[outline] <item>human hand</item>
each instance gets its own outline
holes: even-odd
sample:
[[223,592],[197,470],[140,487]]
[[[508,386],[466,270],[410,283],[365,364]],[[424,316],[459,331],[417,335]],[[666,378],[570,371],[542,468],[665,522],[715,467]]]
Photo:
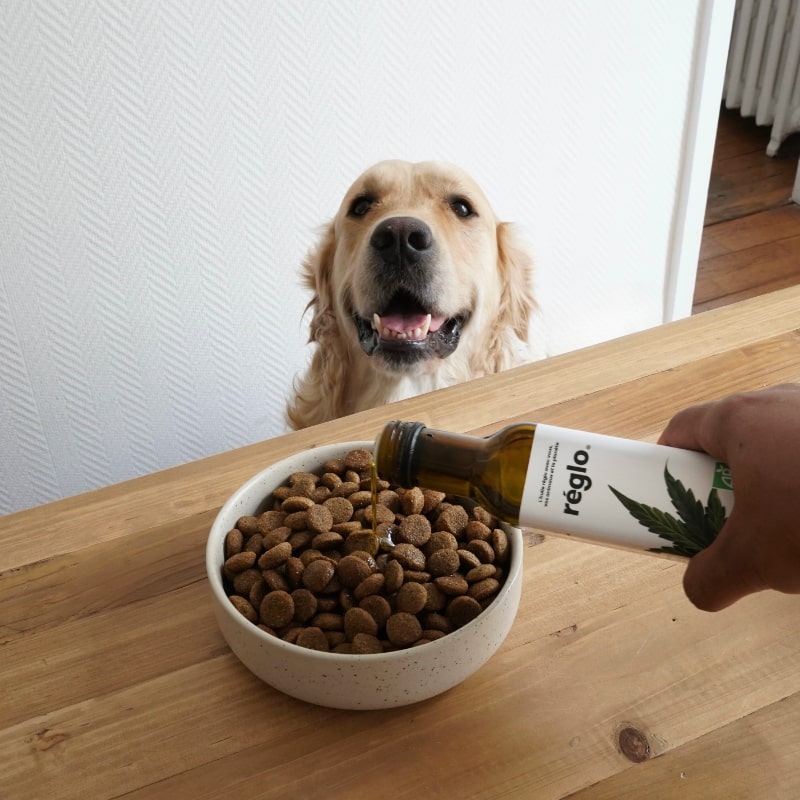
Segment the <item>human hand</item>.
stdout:
[[670,421],[659,439],[659,443],[682,448],[703,451],[730,466],[734,489],[734,508],[715,541],[708,547],[690,559],[684,577],[684,589],[691,602],[702,610],[715,611],[725,608],[748,594],[767,589],[800,594],[800,517],[797,502],[800,497],[800,385],[785,384],[754,392],[735,394],[720,400],[689,407],[677,413]]

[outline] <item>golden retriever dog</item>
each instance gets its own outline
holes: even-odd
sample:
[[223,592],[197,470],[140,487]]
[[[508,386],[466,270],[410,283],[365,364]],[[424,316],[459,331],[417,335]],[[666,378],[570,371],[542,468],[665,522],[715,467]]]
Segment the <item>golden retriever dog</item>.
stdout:
[[347,192],[339,210],[304,263],[304,282],[314,295],[306,308],[312,312],[309,341],[316,345],[308,370],[295,383],[295,393],[287,405],[287,417],[293,428],[301,428],[499,371],[521,362],[534,306],[531,259],[520,243],[511,224],[498,221],[482,190],[469,175],[455,165],[439,162],[412,163],[395,160],[378,163],[359,177]]

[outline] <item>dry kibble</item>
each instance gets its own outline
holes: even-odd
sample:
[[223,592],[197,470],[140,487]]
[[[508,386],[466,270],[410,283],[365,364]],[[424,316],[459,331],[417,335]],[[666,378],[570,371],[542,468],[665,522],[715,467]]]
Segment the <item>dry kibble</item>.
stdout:
[[423,610],[428,599],[428,594],[423,584],[419,583],[406,583],[401,586],[396,595],[396,606],[398,611],[402,611],[412,614],[417,614]]
[[463,595],[453,598],[448,607],[447,616],[455,627],[461,627],[476,618],[482,612],[482,607],[476,599],[467,595]]
[[335,571],[335,567],[333,563],[324,558],[318,558],[305,566],[302,576],[302,582],[305,587],[311,591],[316,592],[320,592],[327,587],[334,575]]
[[441,513],[437,521],[437,527],[441,530],[445,530],[457,536],[464,531],[469,521],[468,514],[462,506],[452,505]]
[[492,564],[481,564],[481,565],[473,568],[466,573],[465,578],[468,583],[472,584],[480,581],[486,578],[491,578],[495,577],[496,571],[496,567]]
[[465,538],[469,541],[477,539],[488,541],[491,535],[492,531],[486,524],[477,520],[470,520],[467,524],[465,531]]
[[310,507],[314,506],[314,502],[310,497],[302,496],[290,496],[283,501],[280,509],[288,514],[295,512],[307,511]]
[[369,470],[373,459],[372,453],[366,449],[359,448],[350,451],[345,455],[344,462],[345,469],[358,471]]
[[402,495],[401,502],[402,511],[406,515],[418,515],[422,513],[425,503],[425,498],[422,491],[418,486],[408,490]]
[[378,594],[374,594],[363,598],[359,603],[359,607],[368,612],[375,620],[379,628],[382,628],[393,611],[389,602],[384,596]]
[[358,584],[353,591],[353,596],[359,601],[368,596],[379,592],[384,588],[385,578],[383,574],[379,573],[373,573]]
[[492,532],[490,541],[495,554],[495,561],[500,564],[506,564],[509,554],[509,546],[507,534],[501,528],[495,528]]
[[402,566],[398,560],[389,560],[384,567],[385,587],[387,594],[394,594],[402,585],[404,581],[404,571]]
[[307,509],[306,516],[306,521],[308,529],[313,533],[320,534],[329,532],[333,524],[333,517],[332,513],[325,505],[313,504]]
[[355,636],[359,633],[366,633],[372,636],[376,636],[378,632],[378,624],[374,617],[364,609],[359,607],[355,607],[348,610],[344,616],[344,632],[348,640],[352,642]]
[[411,644],[421,637],[422,629],[421,623],[415,615],[405,612],[398,612],[391,615],[386,623],[386,633],[389,640],[393,644],[403,647]]
[[315,535],[311,542],[311,547],[320,551],[327,551],[338,547],[342,544],[344,540],[341,534],[331,531],[326,531],[326,532]]
[[242,551],[233,555],[225,561],[224,566],[225,571],[231,574],[242,572],[252,567],[256,561],[256,554],[251,551]]
[[427,567],[429,572],[435,577],[450,575],[454,573],[459,569],[460,563],[460,559],[457,551],[449,548],[445,548],[436,551],[427,558]]
[[378,480],[374,521],[370,480],[372,454],[364,448],[326,462],[319,474],[297,471],[261,505],[268,509],[259,515],[243,516],[225,537],[223,575],[230,602],[249,622],[289,643],[323,652],[367,654],[425,645],[472,621],[493,600],[506,577],[510,542],[494,516],[477,506],[468,511],[442,493],[418,487],[403,489]]
[[423,547],[429,540],[432,532],[429,520],[424,516],[420,514],[411,514],[403,519],[398,528],[397,541],[414,545],[419,548]]
[[275,569],[285,563],[288,558],[292,555],[292,545],[287,541],[276,545],[263,553],[258,561],[259,567],[263,570]]
[[349,521],[353,514],[354,509],[352,504],[346,497],[330,497],[323,502],[323,506],[328,510],[332,518],[332,524],[331,526]]
[[437,587],[445,594],[451,596],[466,594],[469,588],[469,585],[464,577],[457,573],[456,574],[435,578],[434,581]]
[[493,563],[495,559],[495,553],[490,543],[482,540],[473,540],[467,544],[467,550],[475,554],[482,563]]
[[351,652],[357,654],[377,654],[383,652],[383,646],[378,638],[372,635],[365,633],[356,633],[350,646],[351,650],[342,652]]
[[255,610],[249,601],[245,598],[234,594],[229,598],[233,606],[249,621],[253,623],[257,621],[258,616]]
[[234,528],[226,534],[224,549],[225,557],[227,559],[243,550],[244,540],[243,533],[238,528]]
[[277,528],[282,526],[286,515],[285,512],[277,510],[269,510],[259,515],[257,519],[257,528],[258,532],[264,535]]
[[490,577],[477,582],[471,585],[468,591],[468,595],[479,601],[484,600],[496,594],[500,587],[499,581],[492,577]]
[[261,602],[260,611],[260,615],[262,623],[273,628],[280,628],[290,624],[295,612],[293,597],[285,591],[278,590],[266,594]]
[[355,588],[373,572],[373,568],[367,561],[355,554],[351,554],[343,557],[338,563],[336,569],[337,574],[342,585],[349,588]]
[[408,543],[400,543],[395,546],[391,552],[391,556],[398,561],[405,568],[413,570],[423,570],[426,563],[426,559],[424,554],[420,549],[413,545]]
[[299,630],[295,643],[299,646],[318,651],[327,652],[330,650],[330,644],[325,632],[318,627],[312,626]]

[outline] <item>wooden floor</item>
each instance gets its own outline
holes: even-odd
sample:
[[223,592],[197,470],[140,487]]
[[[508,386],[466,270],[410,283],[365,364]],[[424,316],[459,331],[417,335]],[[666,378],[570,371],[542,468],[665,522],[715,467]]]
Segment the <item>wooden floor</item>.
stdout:
[[770,133],[769,126],[757,126],[752,118],[742,118],[739,112],[722,109],[720,114],[698,270],[693,309],[696,313],[781,288],[800,283],[800,206],[790,201],[800,154],[800,133],[786,140],[775,159],[765,155]]

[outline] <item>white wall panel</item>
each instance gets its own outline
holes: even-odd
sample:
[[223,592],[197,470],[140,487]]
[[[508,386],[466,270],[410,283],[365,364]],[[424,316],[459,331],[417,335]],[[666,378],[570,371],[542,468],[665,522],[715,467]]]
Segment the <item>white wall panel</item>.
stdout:
[[6,513],[282,433],[284,399],[308,356],[299,263],[352,180],[371,163],[386,157],[450,159],[474,173],[502,217],[522,223],[537,259],[541,316],[535,331],[538,353],[553,354],[662,323],[686,133],[684,124],[696,74],[698,19],[711,3],[665,0],[479,2],[274,0],[262,2],[158,0],[55,3],[42,0],[3,0],[0,7],[0,513]]

